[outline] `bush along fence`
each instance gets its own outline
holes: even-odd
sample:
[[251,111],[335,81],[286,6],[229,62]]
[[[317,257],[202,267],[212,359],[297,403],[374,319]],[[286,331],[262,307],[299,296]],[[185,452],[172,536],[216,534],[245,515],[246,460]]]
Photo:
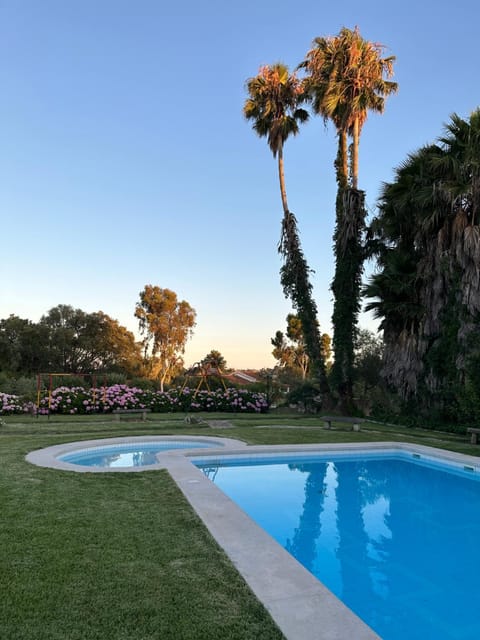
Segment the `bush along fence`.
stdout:
[[109,387],[86,389],[82,387],[58,387],[47,396],[41,398],[38,407],[31,402],[24,402],[17,396],[0,392],[0,415],[7,415],[27,413],[75,415],[112,412],[117,409],[141,409],[145,408],[157,413],[178,412],[223,412],[256,413],[265,412],[268,408],[266,394],[230,388],[215,391],[195,390],[187,388],[164,391],[149,391],[125,385],[114,385]]

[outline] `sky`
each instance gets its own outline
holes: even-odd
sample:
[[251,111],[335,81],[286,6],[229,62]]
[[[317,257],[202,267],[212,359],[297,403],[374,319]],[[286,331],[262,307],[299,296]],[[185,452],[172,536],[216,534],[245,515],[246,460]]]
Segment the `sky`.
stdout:
[[[276,163],[264,139],[258,138],[242,116],[246,80],[256,74],[260,66],[281,61],[293,69],[302,61],[316,36],[336,35],[342,27],[359,28],[363,37],[386,45],[385,55],[396,55],[395,76],[400,92],[387,100],[385,114],[369,116],[360,141],[359,187],[366,191],[369,213],[373,215],[381,187],[410,153],[438,138],[453,112],[467,118],[480,104],[480,74],[477,33],[480,14],[478,0],[405,2],[351,1],[336,3],[249,0],[230,2],[215,0],[0,0],[0,319],[13,314],[36,322],[53,307],[65,303],[88,312],[102,310],[139,336],[133,310],[146,283],[173,290],[197,311],[197,323],[184,355],[188,366],[216,348],[233,368],[273,367],[270,340],[278,329],[284,331],[291,305],[284,297],[279,278],[281,261],[277,251],[282,213]],[[314,273],[312,279],[322,332],[331,333],[335,183],[333,164],[336,148],[335,133],[314,117],[284,146],[288,205],[296,215],[305,256]],[[359,325],[375,331],[376,321],[362,312]],[[374,266],[367,265],[366,278]]]

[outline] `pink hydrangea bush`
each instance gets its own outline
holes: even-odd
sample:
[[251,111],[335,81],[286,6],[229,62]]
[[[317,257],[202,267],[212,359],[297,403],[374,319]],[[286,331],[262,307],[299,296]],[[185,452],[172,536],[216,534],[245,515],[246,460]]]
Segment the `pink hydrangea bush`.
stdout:
[[43,397],[38,408],[38,414],[45,414],[52,413],[57,414],[78,414],[85,413],[83,409],[84,405],[88,397],[88,392],[82,387],[68,387],[62,386],[53,390],[51,394]]
[[21,414],[29,410],[28,409],[24,410],[24,406],[19,397],[17,396],[0,392],[0,415],[6,415]]
[[[172,389],[163,392],[144,390],[122,384],[118,384],[108,387],[86,389],[82,387],[59,387],[42,397],[38,410],[38,414],[60,414],[67,415],[101,413],[109,413],[117,409],[141,409],[146,408],[156,413],[177,412],[212,412],[216,411],[224,412],[258,413],[267,411],[268,405],[265,394],[244,390],[230,388],[213,391],[196,391],[187,387]],[[0,415],[28,412],[32,412],[32,403],[22,403],[18,397],[0,393]]]

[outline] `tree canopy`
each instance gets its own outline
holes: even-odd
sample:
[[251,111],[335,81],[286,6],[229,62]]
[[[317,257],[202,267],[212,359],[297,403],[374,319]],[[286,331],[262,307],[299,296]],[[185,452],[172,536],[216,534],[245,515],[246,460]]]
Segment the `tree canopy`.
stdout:
[[221,372],[225,371],[227,368],[227,364],[226,360],[222,354],[218,350],[212,349],[201,361],[202,365]]
[[[304,380],[311,374],[310,367],[310,359],[306,350],[305,340],[303,326],[298,315],[292,313],[287,315],[287,327],[285,335],[282,331],[277,331],[275,335],[271,340],[271,343],[274,348],[272,354],[277,361],[279,366],[299,375]],[[331,354],[330,347],[331,340],[329,335],[325,333],[320,336],[320,346],[321,356],[326,363],[329,359]]]
[[[380,113],[384,111],[386,97],[398,90],[397,83],[389,80],[393,73],[394,56],[382,57],[385,46],[366,40],[361,35],[357,26],[352,30],[344,26],[336,36],[318,37],[313,40],[314,47],[307,53],[306,60],[299,65],[306,71],[305,88],[309,96],[314,112],[328,121],[332,121],[340,138],[340,169],[345,179],[350,178],[352,189],[358,189],[358,155],[359,137],[369,111]],[[352,147],[350,161],[350,175],[348,176],[347,166],[346,135],[352,136]]]
[[5,319],[0,320],[0,370],[16,376],[21,375],[27,376],[40,372],[81,373],[102,372],[122,372],[128,375],[139,375],[142,366],[140,349],[132,333],[102,311],[88,313],[65,304],[61,304],[49,310],[37,323],[12,315]]
[[144,361],[148,369],[149,376],[159,381],[161,390],[183,365],[182,356],[185,350],[186,343],[193,333],[193,328],[196,323],[196,311],[185,301],[179,301],[175,292],[152,285],[146,285],[139,295],[141,299],[136,303],[135,316],[138,320],[140,332],[144,336],[143,345]]

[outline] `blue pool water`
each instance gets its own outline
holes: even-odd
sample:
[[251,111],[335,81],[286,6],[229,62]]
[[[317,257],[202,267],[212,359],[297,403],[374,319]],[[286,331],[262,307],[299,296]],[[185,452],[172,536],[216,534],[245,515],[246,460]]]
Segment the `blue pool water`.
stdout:
[[206,460],[196,463],[218,486],[385,640],[478,640],[480,636],[480,609],[476,600],[480,583],[480,482],[471,469],[455,469],[402,454],[320,456],[316,460],[291,458],[288,462],[278,459],[273,461],[213,463]]
[[78,465],[107,468],[149,466],[157,463],[156,454],[162,451],[177,449],[213,448],[219,446],[217,443],[179,440],[180,441],[147,442],[139,442],[92,447],[71,452],[58,457],[62,461]]

